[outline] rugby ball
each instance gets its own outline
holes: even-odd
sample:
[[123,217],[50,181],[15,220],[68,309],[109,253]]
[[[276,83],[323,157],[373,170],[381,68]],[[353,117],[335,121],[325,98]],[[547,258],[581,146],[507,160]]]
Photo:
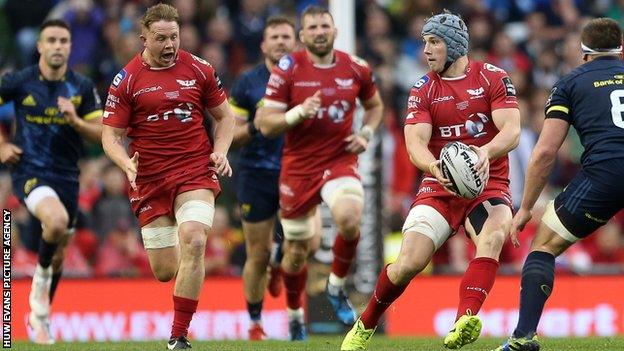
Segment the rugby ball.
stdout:
[[485,187],[485,182],[478,174],[475,166],[478,159],[478,154],[467,145],[458,141],[454,141],[445,145],[441,151],[440,156],[440,160],[441,170],[445,178],[449,179],[452,184],[451,190],[464,198],[473,199],[482,193]]

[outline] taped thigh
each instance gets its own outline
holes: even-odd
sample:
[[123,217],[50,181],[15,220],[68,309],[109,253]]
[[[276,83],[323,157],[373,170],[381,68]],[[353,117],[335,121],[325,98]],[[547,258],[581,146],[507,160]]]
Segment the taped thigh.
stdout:
[[179,225],[185,222],[192,221],[196,221],[208,226],[208,227],[212,227],[215,209],[213,204],[202,200],[190,200],[183,203],[176,211],[175,216],[177,224]]
[[564,239],[569,242],[574,243],[580,239],[571,233],[564,225],[557,214],[554,207],[554,200],[551,200],[546,207],[546,209],[542,218],[542,222],[557,234]]
[[282,218],[281,220],[284,236],[287,240],[298,241],[307,240],[313,237],[315,233],[314,227],[315,221],[314,223],[315,216],[310,216],[306,217],[302,217],[295,219],[286,219]]
[[405,221],[402,231],[405,235],[406,232],[417,232],[428,237],[433,241],[436,250],[440,248],[445,241],[450,237],[453,231],[446,219],[433,207],[426,205],[417,205],[411,209]]
[[144,246],[147,249],[158,249],[162,248],[171,247],[178,245],[178,241],[177,226],[167,226],[165,227],[145,227],[141,229]]
[[60,198],[54,189],[47,185],[42,185],[32,190],[24,200],[25,203],[29,211],[34,214],[37,206],[43,200],[48,197],[52,197],[57,199],[57,200],[61,201]]
[[321,190],[321,196],[324,202],[332,209],[334,204],[338,199],[345,198],[350,198],[356,201],[364,203],[364,190],[360,180],[354,177],[348,176],[333,179],[324,184]]

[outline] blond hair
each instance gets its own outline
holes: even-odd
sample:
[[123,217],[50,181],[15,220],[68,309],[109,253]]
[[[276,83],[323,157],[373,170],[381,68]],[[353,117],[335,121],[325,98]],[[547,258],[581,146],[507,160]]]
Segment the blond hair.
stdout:
[[176,21],[179,25],[179,17],[177,9],[170,5],[161,3],[156,5],[155,5],[148,8],[141,20],[141,23],[144,29],[149,29],[151,24],[162,20],[168,22]]

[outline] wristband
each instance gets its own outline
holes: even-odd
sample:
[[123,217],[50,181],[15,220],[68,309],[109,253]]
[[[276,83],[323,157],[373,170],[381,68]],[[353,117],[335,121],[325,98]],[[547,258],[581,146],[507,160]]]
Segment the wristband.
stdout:
[[374,129],[368,125],[364,125],[361,129],[359,133],[359,135],[365,139],[366,141],[370,141],[374,134]]
[[285,113],[285,119],[287,124],[291,126],[300,123],[305,117],[305,113],[304,109],[302,105],[297,105]]

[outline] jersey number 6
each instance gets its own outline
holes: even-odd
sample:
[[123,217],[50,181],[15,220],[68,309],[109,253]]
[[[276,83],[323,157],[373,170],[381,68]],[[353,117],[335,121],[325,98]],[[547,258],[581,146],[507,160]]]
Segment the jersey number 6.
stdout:
[[612,118],[615,125],[620,128],[624,128],[624,115],[623,117],[624,109],[624,104],[621,99],[624,98],[624,90],[614,90],[610,95],[611,104],[612,106],[611,108]]

